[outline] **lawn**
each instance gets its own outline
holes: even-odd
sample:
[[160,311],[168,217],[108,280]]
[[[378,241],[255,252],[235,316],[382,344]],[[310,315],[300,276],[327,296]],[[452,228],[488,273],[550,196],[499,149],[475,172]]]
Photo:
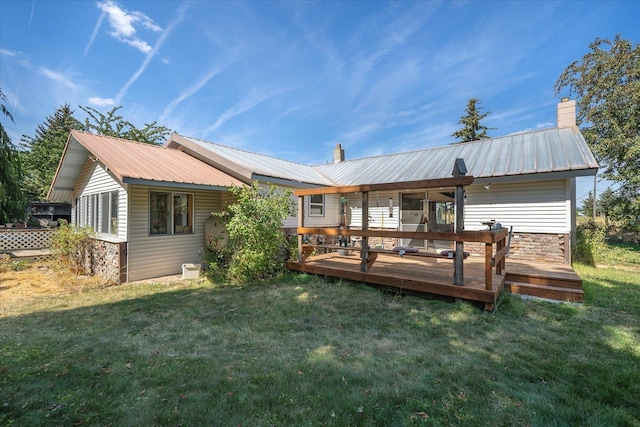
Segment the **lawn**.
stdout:
[[[228,426],[297,425],[427,425],[640,426],[640,252],[636,247],[611,247],[610,265],[599,268],[575,266],[584,281],[586,304],[580,305],[521,299],[504,295],[492,314],[473,305],[387,293],[359,284],[329,280],[305,275],[290,275],[280,282],[263,285],[234,286],[198,281],[125,285],[115,287],[62,285],[57,293],[44,291],[0,300],[0,425]],[[22,271],[0,270],[0,293],[11,294],[10,282],[38,289],[37,274],[51,274],[47,268],[36,264]]]

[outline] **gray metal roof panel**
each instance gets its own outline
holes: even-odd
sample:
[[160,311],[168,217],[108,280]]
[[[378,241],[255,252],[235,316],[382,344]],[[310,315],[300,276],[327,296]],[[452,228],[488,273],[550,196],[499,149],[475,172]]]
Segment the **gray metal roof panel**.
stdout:
[[593,170],[599,167],[582,136],[575,128],[552,128],[484,140],[374,157],[346,161],[339,163],[314,166],[330,179],[340,185],[350,185],[431,179],[451,177],[454,158],[463,158],[467,166],[468,174],[478,178],[524,175],[539,173]]
[[182,136],[184,138],[203,148],[213,155],[220,156],[237,165],[258,175],[282,179],[297,182],[324,185],[333,185],[334,183],[313,167],[261,154],[230,147],[190,137]]

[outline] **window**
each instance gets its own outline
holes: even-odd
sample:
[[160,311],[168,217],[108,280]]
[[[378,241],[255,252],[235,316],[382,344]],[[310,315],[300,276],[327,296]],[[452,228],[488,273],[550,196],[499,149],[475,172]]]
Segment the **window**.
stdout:
[[150,234],[154,235],[161,234],[193,234],[193,194],[183,193],[155,192],[151,191],[149,200]]
[[309,201],[309,216],[324,216],[324,195],[311,195]]
[[118,191],[111,191],[113,192],[101,193],[101,201],[100,206],[101,216],[101,223],[100,232],[106,234],[117,234],[118,222]]
[[77,221],[78,225],[91,227],[94,231],[106,234],[117,234],[118,220],[118,191],[104,192],[106,193],[84,195],[77,201]]

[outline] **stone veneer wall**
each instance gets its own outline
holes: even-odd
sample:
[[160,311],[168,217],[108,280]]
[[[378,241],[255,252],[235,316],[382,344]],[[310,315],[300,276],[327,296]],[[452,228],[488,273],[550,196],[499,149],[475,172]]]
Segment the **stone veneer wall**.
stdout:
[[[516,261],[535,261],[555,263],[570,263],[570,236],[566,234],[551,234],[529,233],[522,233],[514,232],[511,239],[509,255],[509,259]],[[475,255],[484,256],[484,244],[478,243],[465,243],[464,249]],[[495,244],[494,249],[495,254]]]
[[111,242],[95,239],[91,239],[88,249],[85,255],[84,269],[86,274],[98,275],[102,277],[107,281],[111,283],[119,284],[125,281],[126,257],[125,258],[126,242]]

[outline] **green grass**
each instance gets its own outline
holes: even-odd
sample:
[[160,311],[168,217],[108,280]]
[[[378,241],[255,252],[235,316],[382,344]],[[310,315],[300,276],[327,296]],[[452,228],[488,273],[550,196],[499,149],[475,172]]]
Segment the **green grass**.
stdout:
[[53,297],[7,308],[0,322],[0,425],[159,425],[163,426],[238,425],[252,426],[291,425],[367,426],[374,425],[484,425],[583,426],[640,425],[640,274],[637,268],[638,251],[618,268],[575,267],[585,281],[586,303],[582,305],[552,303],[504,296],[493,314],[471,305],[385,293],[366,286],[294,274],[279,283],[243,286],[223,286],[200,282],[118,286]]

